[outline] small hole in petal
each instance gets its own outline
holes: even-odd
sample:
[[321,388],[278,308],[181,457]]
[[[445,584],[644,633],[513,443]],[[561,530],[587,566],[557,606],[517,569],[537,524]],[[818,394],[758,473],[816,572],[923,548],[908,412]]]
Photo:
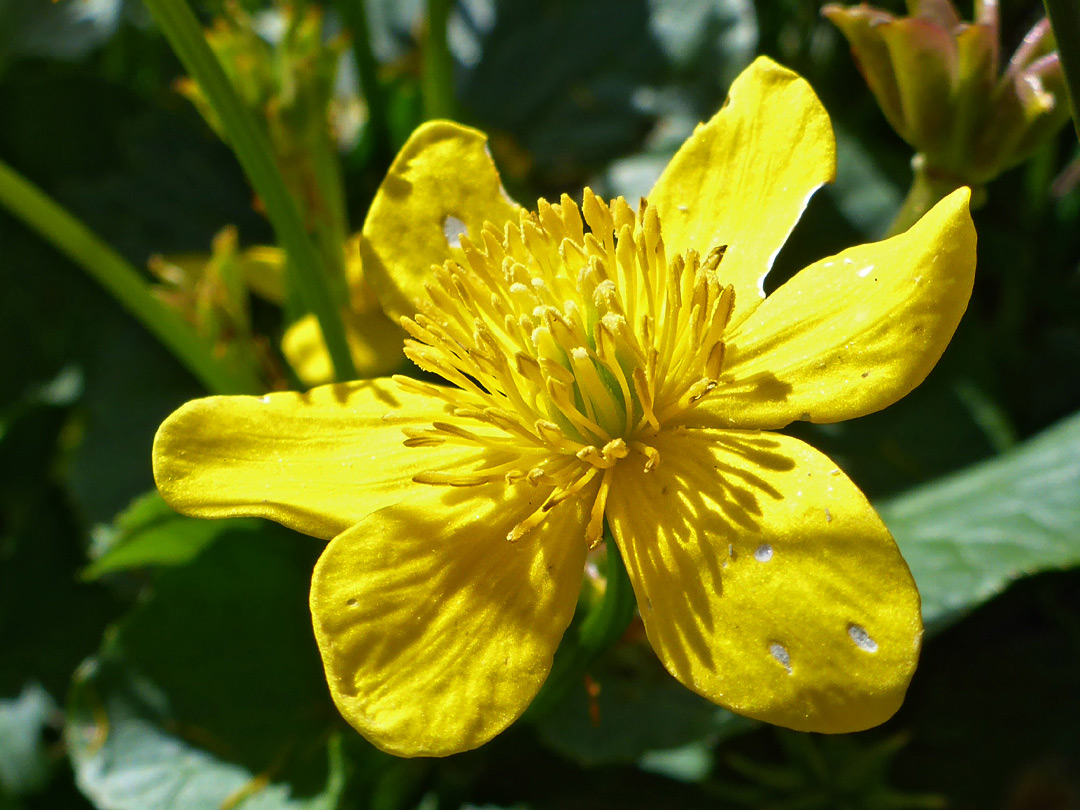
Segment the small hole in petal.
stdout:
[[878,648],[877,642],[872,638],[862,626],[854,624],[848,624],[848,634],[857,647],[867,652],[876,652]]
[[355,598],[351,598],[347,600],[346,605],[350,607],[354,607],[358,604],[358,600]]
[[788,650],[782,645],[776,642],[769,644],[769,651],[773,658],[783,666],[789,674],[792,672],[791,659]]
[[453,248],[458,248],[461,246],[460,237],[468,233],[466,224],[460,219],[449,214],[444,220],[443,225],[444,235],[449,246]]
[[771,545],[766,543],[758,546],[754,552],[754,558],[759,562],[764,563],[770,561],[773,556],[773,549]]

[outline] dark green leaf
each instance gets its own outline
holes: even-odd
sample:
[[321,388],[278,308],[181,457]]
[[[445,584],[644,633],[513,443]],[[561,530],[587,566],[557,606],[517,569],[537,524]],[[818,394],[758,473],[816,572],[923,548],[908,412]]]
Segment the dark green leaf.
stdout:
[[16,699],[0,699],[0,794],[19,796],[35,793],[43,788],[49,779],[55,755],[48,750],[46,739],[49,729],[55,725],[60,710],[52,697],[36,682],[27,685]]
[[79,787],[100,807],[137,810],[180,810],[213,807],[274,810],[335,807],[344,781],[341,762],[326,745],[341,724],[326,689],[307,610],[307,589],[318,545],[267,524],[262,532],[228,531],[189,565],[160,571],[152,595],[109,634],[100,654],[78,672],[70,699],[67,737]]
[[1005,455],[927,485],[883,504],[879,509],[910,566],[922,595],[925,622],[933,630],[939,629],[1002,591],[1013,579],[1041,570],[1080,565],[1080,420],[1080,415],[1073,416]]
[[98,558],[82,572],[83,579],[94,580],[105,574],[149,566],[180,565],[191,561],[223,532],[244,531],[257,531],[261,523],[254,519],[244,519],[209,521],[185,517],[172,510],[156,492],[152,491],[135,500],[129,508],[119,515],[113,525],[99,527],[95,531],[93,552]]
[[[658,118],[690,109],[690,126],[716,110],[728,83],[751,58],[757,35],[753,5],[742,0],[637,0],[595,0],[585,3],[547,2],[490,4],[476,1],[462,3],[452,29],[455,50],[464,67],[460,84],[461,105],[494,135],[492,147],[512,181],[534,164],[542,183],[571,191],[604,162],[642,146]],[[670,126],[662,125],[645,148],[656,151]]]
[[628,645],[617,648],[594,668],[591,681],[600,689],[592,700],[584,683],[572,690],[565,700],[537,723],[543,741],[560,753],[588,766],[634,762],[649,752],[682,747],[705,739],[712,744],[755,727],[754,722],[732,714],[687,690],[665,671],[647,646]]

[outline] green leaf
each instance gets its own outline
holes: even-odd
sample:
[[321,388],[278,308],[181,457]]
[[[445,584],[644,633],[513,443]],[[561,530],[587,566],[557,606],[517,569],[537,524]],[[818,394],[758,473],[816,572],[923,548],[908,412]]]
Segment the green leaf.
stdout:
[[37,792],[46,786],[51,773],[54,757],[50,755],[45,742],[45,735],[60,711],[52,697],[38,683],[29,683],[16,699],[0,699],[0,795],[23,796]]
[[52,385],[33,394],[4,414],[7,418],[0,435],[0,696],[15,694],[31,681],[38,682],[54,697],[63,694],[75,665],[95,648],[103,625],[116,612],[116,605],[104,588],[77,581],[76,572],[86,563],[80,533],[65,495],[54,483],[58,446],[68,431],[70,408],[46,404],[49,397],[55,398],[61,385]]
[[185,517],[172,510],[154,490],[135,500],[128,509],[120,514],[112,525],[97,527],[94,532],[92,554],[98,558],[81,573],[85,580],[94,580],[105,574],[149,566],[180,565],[190,562],[212,542],[225,532],[246,531],[258,531],[261,524],[257,519],[241,519],[210,521]]
[[[689,128],[719,107],[725,87],[750,60],[758,35],[753,4],[742,0],[653,0],[641,3],[607,0],[585,3],[546,2],[489,4],[475,0],[459,5],[460,13],[451,20],[451,43],[462,67],[460,86],[461,105],[493,134],[492,147],[511,183],[534,163],[546,183],[568,189],[589,179],[595,169],[616,155],[638,149],[656,121],[673,107],[703,107],[689,117]],[[666,121],[655,129],[669,129]]]
[[227,532],[189,565],[161,570],[151,595],[109,633],[100,653],[78,671],[69,700],[67,739],[79,787],[96,805],[117,810],[178,810],[226,807],[247,810],[292,810],[336,807],[344,783],[343,762],[327,744],[343,726],[328,696],[311,630],[307,606],[308,581],[318,545],[265,523],[262,532]]
[[0,6],[0,64],[21,56],[77,60],[106,41],[116,30],[122,14],[122,0],[105,0],[95,3],[42,3],[35,0],[5,0]]
[[1078,413],[1002,456],[934,482],[885,503],[878,508],[913,572],[922,595],[924,619],[930,631],[937,631],[1005,589],[1009,583],[1025,575],[1047,569],[1072,567],[1080,563],[1080,417]]
[[687,690],[665,671],[648,648],[642,645],[626,645],[617,648],[593,668],[591,678],[598,690],[594,700],[589,698],[585,683],[571,690],[564,700],[537,723],[541,739],[554,750],[586,766],[634,762],[648,753],[681,747],[704,740],[715,743],[756,727],[755,722],[732,714]]

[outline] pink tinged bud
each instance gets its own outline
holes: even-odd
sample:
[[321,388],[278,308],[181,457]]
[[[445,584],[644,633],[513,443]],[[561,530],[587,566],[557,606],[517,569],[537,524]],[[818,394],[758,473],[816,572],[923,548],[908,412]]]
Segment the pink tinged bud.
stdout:
[[925,170],[955,177],[958,184],[982,184],[1026,158],[1069,120],[1064,97],[1064,79],[1048,21],[1042,20],[1028,33],[1000,77],[999,13],[998,0],[975,0],[974,23],[964,23],[950,0],[907,0],[909,17],[898,17],[864,4],[847,8],[832,3],[821,10],[848,38],[855,60],[890,124],[921,156]]
[[887,46],[896,77],[905,129],[899,132],[914,148],[928,154],[944,152],[948,149],[953,90],[959,70],[959,51],[956,39],[952,34],[926,18],[908,16],[881,27],[881,34]]
[[950,33],[963,22],[949,0],[907,0],[907,5],[910,17],[922,19],[933,24],[944,31]]

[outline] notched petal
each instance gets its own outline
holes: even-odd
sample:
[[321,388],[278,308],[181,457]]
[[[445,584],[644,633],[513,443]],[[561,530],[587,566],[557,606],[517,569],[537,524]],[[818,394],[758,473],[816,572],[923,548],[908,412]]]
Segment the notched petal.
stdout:
[[453,258],[461,260],[460,238],[464,234],[479,240],[485,221],[501,229],[505,223],[517,220],[520,207],[507,197],[487,147],[487,137],[480,131],[442,120],[422,125],[413,133],[392,164],[371,205],[362,231],[361,250],[365,277],[376,290],[383,307],[394,320],[415,315],[428,305],[423,284],[430,279],[430,268]]
[[835,178],[835,140],[827,113],[805,79],[761,56],[734,81],[726,104],[710,121],[699,126],[678,151],[647,198],[650,205],[657,210],[669,256],[695,249],[703,257],[720,245],[728,245],[720,271],[723,283],[735,286],[734,323],[748,316],[764,296],[762,281],[815,190]]

